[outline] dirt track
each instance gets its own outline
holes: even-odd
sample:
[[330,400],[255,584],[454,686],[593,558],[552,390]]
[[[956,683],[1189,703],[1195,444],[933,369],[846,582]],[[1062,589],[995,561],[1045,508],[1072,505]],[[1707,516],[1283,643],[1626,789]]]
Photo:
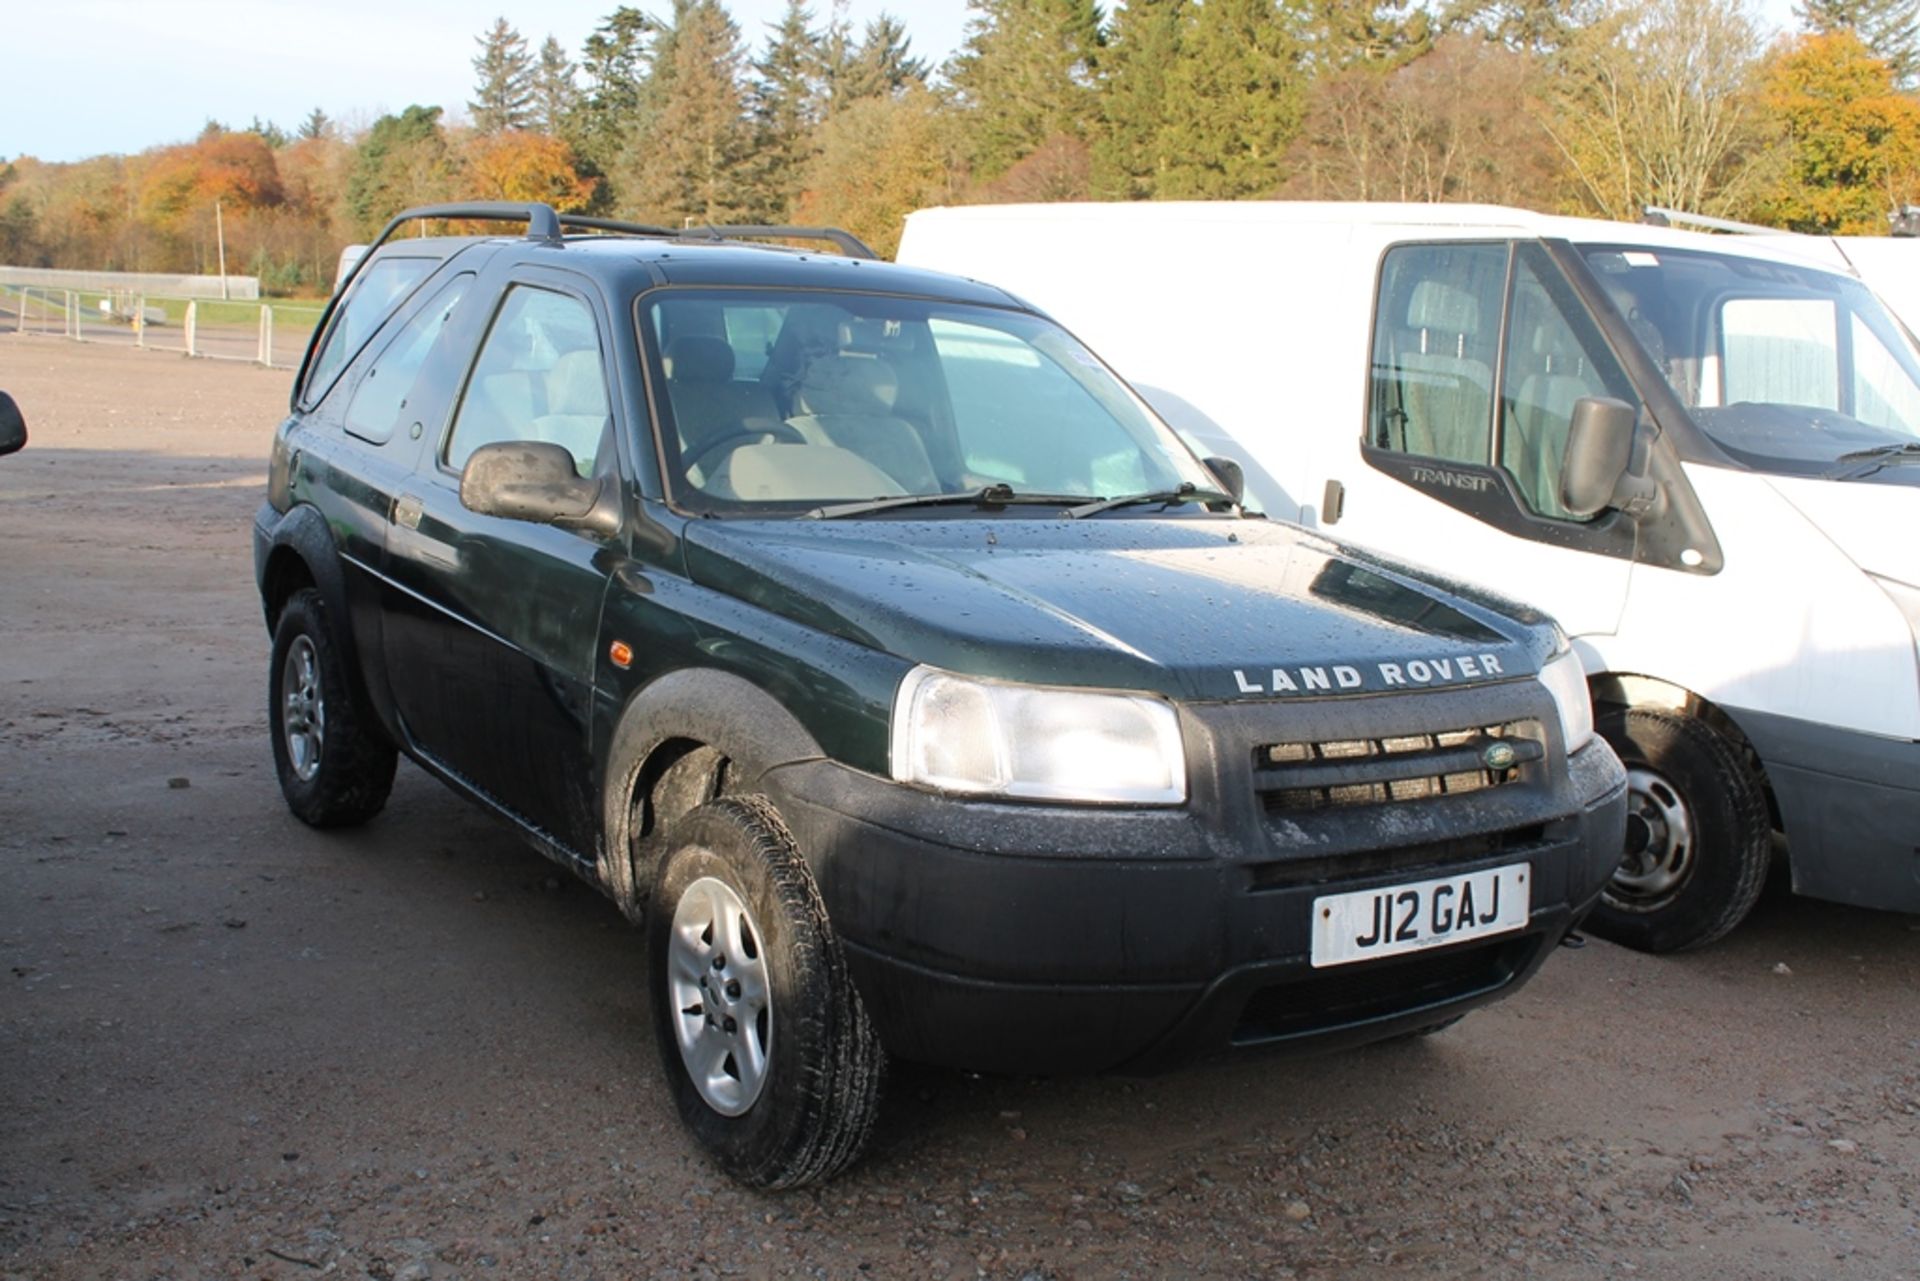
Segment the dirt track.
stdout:
[[265,647],[246,539],[288,374],[0,333],[0,384],[24,404],[33,443],[0,467],[0,1278],[832,1276],[1383,1276],[1920,1279],[1920,919],[1806,904],[1776,891],[1729,941],[1700,955],[1653,959],[1600,944],[1560,953],[1521,995],[1429,1040],[1314,1061],[1238,1060],[1156,1080],[1000,1081],[914,1069],[896,1072],[873,1153],[837,1184],[783,1197],[737,1192],[691,1151],[661,1085],[645,1018],[641,940],[605,902],[405,764],[388,812],[362,832],[317,834],[289,818],[274,783],[264,725]]

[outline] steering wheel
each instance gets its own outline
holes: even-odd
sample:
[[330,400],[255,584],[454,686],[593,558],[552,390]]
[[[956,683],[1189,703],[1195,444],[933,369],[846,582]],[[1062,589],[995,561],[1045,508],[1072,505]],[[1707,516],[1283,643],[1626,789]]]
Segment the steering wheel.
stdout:
[[771,436],[789,443],[802,444],[808,443],[805,436],[790,424],[780,423],[757,428],[728,432],[712,438],[681,454],[682,471],[689,474],[705,459],[725,449],[737,448],[757,438]]

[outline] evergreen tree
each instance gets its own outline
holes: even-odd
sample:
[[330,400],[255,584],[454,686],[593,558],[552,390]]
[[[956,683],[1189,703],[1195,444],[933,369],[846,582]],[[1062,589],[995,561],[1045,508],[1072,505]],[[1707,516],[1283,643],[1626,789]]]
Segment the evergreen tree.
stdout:
[[[636,7],[621,5],[582,43],[581,69],[587,85],[564,121],[562,134],[575,150],[581,174],[588,176],[611,175],[632,136],[643,127],[642,102],[652,65],[652,42],[659,24]],[[609,208],[618,201],[614,182],[602,181],[595,208]]]
[[277,150],[284,147],[292,140],[286,131],[270,120],[264,121],[256,115],[244,131],[257,135],[265,141],[269,147]]
[[1920,0],[1796,0],[1794,15],[1811,31],[1823,34],[1843,31],[1852,32],[1871,53],[1889,64],[1897,87],[1911,89],[1920,77]]
[[537,64],[532,71],[531,86],[533,93],[531,120],[533,127],[550,135],[559,137],[580,95],[575,80],[576,66],[569,58],[565,49],[552,35],[548,35],[540,50]]
[[534,103],[534,64],[523,37],[502,16],[486,34],[475,38],[482,51],[471,61],[476,73],[476,98],[468,103],[476,131],[483,135],[527,127],[532,119]]
[[966,147],[978,179],[991,180],[1055,135],[1084,139],[1097,110],[1093,85],[1098,69],[1101,41],[1100,13],[1093,0],[968,0],[972,12],[966,42],[947,70],[961,109]]
[[1161,141],[1167,159],[1153,186],[1155,197],[1175,199],[1236,199],[1273,194],[1285,174],[1284,155],[1303,122],[1306,84],[1299,43],[1272,0],[1204,0],[1184,36],[1180,58],[1167,75],[1166,122]]
[[297,131],[298,138],[305,140],[316,140],[329,136],[334,124],[321,108],[316,106],[302,122]]
[[1099,127],[1092,153],[1092,191],[1098,198],[1130,200],[1152,197],[1156,179],[1169,162],[1163,141],[1168,77],[1180,57],[1182,30],[1191,17],[1192,0],[1133,0],[1117,11],[1102,60]]
[[1409,0],[1290,0],[1291,8],[1299,20],[1304,62],[1317,74],[1327,74],[1353,66],[1387,69],[1410,61],[1431,47],[1435,33],[1425,7],[1409,8]]
[[755,139],[752,182],[767,217],[775,221],[786,218],[801,190],[806,169],[815,151],[814,132],[825,113],[824,36],[812,28],[812,13],[803,0],[789,0],[779,24],[771,24],[772,38],[764,56],[753,63],[753,75],[749,87],[749,104]]
[[452,192],[455,175],[453,162],[439,122],[442,108],[411,105],[399,115],[386,115],[376,121],[361,144],[345,189],[345,206],[357,233],[373,235],[393,214],[405,208],[446,198]]
[[925,86],[931,71],[925,60],[912,56],[910,43],[903,22],[885,12],[866,24],[861,41],[853,50],[834,86],[834,97],[839,102],[850,102],[873,96],[896,96],[914,85]]
[[738,76],[742,57],[737,28],[717,0],[675,0],[672,25],[654,38],[652,73],[645,86],[640,107],[646,127],[634,135],[618,169],[621,209],[649,221],[670,225],[720,223],[753,216],[756,201],[743,166],[753,144]]

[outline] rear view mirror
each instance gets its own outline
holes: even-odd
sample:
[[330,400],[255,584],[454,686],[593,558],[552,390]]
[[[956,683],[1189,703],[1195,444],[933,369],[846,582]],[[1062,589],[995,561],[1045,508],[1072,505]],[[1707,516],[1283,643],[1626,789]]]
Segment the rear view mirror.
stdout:
[[603,501],[603,483],[579,475],[572,453],[562,446],[550,442],[518,441],[484,445],[474,450],[461,473],[460,503],[476,513],[538,523],[554,523],[604,534],[613,533],[619,526],[618,507]]
[[1576,401],[1571,414],[1568,441],[1562,465],[1560,483],[1562,505],[1576,518],[1589,519],[1612,505],[1631,463],[1637,414],[1633,406],[1613,398],[1585,397]]
[[11,396],[4,392],[0,392],[0,455],[10,454],[23,449],[27,442],[27,432],[24,416]]
[[1229,494],[1237,505],[1244,499],[1244,471],[1240,463],[1232,459],[1218,456],[1204,458],[1205,464],[1218,480],[1223,491]]

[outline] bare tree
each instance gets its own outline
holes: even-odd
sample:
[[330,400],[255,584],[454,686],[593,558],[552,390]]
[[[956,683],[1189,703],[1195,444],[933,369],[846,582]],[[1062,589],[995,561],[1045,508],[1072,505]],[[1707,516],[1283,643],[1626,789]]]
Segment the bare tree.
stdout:
[[1648,203],[1715,215],[1737,212],[1750,201],[1772,163],[1755,88],[1762,46],[1759,26],[1745,0],[1617,0],[1609,14],[1578,32],[1559,55],[1545,92],[1542,121],[1568,170],[1572,202],[1610,218],[1633,218]]

